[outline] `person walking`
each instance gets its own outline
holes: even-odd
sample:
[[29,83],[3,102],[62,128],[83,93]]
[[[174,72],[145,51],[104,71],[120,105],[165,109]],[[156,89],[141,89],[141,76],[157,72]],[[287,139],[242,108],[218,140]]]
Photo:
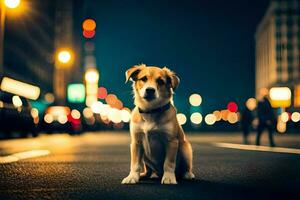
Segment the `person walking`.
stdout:
[[249,144],[248,141],[248,137],[251,127],[253,119],[254,119],[252,113],[246,105],[245,105],[241,112],[241,126],[243,134],[243,140],[244,144]]
[[271,147],[274,147],[275,145],[273,138],[273,133],[276,126],[276,122],[277,122],[275,113],[271,105],[269,100],[268,100],[267,96],[264,96],[261,101],[258,102],[257,109],[257,114],[259,122],[258,125],[257,130],[256,145],[260,145],[260,139],[262,132],[266,129],[268,130],[269,136],[269,143]]

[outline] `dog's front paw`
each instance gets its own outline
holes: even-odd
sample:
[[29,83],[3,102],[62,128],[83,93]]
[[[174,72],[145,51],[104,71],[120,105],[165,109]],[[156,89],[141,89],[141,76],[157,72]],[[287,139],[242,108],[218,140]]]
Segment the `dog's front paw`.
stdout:
[[130,173],[129,175],[122,180],[122,184],[136,184],[139,180],[139,174],[137,173]]
[[190,180],[194,179],[195,177],[195,175],[191,172],[187,172],[183,175],[183,179]]
[[162,178],[161,183],[162,184],[177,184],[176,178],[174,173],[169,172],[165,172]]

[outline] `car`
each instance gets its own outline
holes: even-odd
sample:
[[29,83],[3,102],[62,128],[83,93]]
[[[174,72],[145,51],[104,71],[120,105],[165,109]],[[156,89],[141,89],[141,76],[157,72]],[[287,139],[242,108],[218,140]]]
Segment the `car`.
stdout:
[[71,110],[68,106],[49,106],[45,111],[43,118],[43,120],[41,120],[40,125],[42,130],[48,133],[61,132],[65,132],[71,134],[76,134],[81,132],[82,130],[81,115],[79,111],[75,109]]
[[30,133],[34,137],[38,136],[38,132],[37,125],[39,120],[38,117],[37,110],[31,106],[30,102],[26,98],[16,95],[2,91],[0,91],[0,133],[6,138],[11,137],[14,132],[19,132],[21,137],[27,137]]

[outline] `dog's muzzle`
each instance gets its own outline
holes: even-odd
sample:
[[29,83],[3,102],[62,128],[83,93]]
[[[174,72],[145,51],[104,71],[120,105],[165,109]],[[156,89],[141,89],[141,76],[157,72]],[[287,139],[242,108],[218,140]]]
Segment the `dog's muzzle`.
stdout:
[[155,88],[154,88],[148,87],[150,88],[146,88],[144,97],[142,97],[148,101],[150,101],[156,98],[155,92],[156,92]]

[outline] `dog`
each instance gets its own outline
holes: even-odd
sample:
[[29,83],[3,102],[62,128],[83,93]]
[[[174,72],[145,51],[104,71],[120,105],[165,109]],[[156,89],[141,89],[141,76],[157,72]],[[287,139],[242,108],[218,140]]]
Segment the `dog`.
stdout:
[[122,180],[122,184],[134,184],[138,183],[141,177],[159,176],[162,184],[177,184],[177,178],[194,179],[195,177],[192,171],[192,148],[185,135],[183,130],[176,117],[176,110],[173,103],[173,94],[179,84],[180,80],[176,74],[166,67],[162,68],[143,64],[134,66],[126,71],[126,82],[133,81],[134,101],[135,107],[131,114],[130,129],[131,141],[130,150],[131,158],[130,171],[129,175]]

